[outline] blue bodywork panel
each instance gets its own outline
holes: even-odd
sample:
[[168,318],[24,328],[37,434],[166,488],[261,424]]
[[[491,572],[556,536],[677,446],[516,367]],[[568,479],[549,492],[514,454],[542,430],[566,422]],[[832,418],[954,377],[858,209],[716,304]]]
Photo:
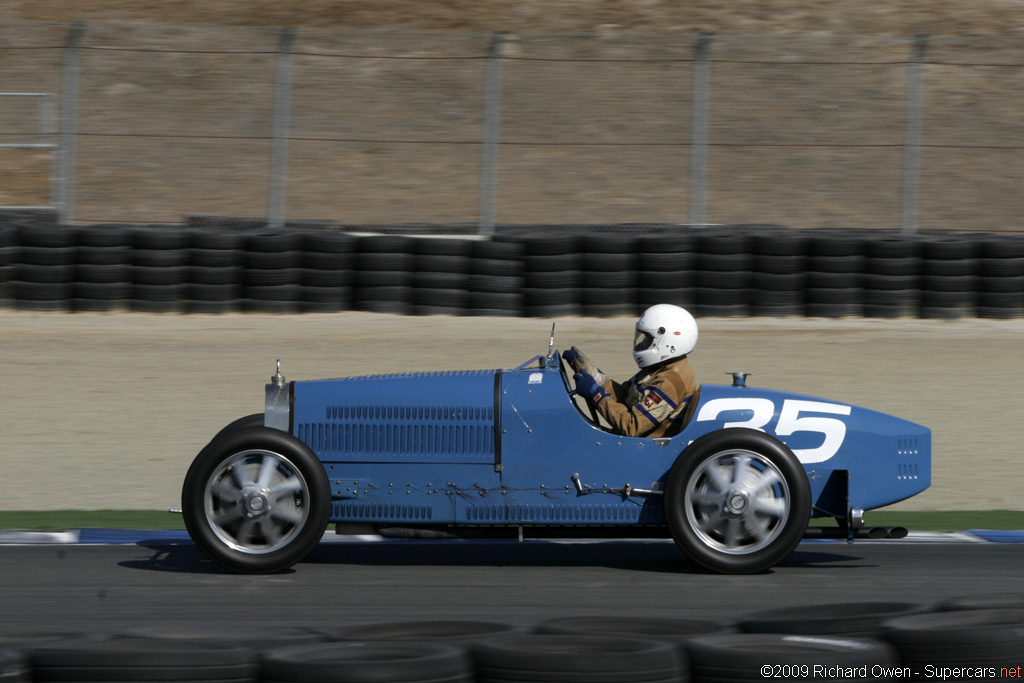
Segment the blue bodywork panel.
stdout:
[[890,504],[924,491],[930,484],[930,430],[916,424],[867,409],[790,393],[745,386],[703,385],[684,430],[670,439],[616,436],[596,426],[574,400],[557,352],[550,358],[539,357],[516,369],[373,376],[291,383],[289,430],[322,459],[332,486],[332,521],[409,525],[665,525],[660,492],[676,459],[686,456],[686,446],[701,435],[738,426],[761,430],[781,440],[798,456],[809,476],[815,515],[845,518],[852,507],[868,510]]

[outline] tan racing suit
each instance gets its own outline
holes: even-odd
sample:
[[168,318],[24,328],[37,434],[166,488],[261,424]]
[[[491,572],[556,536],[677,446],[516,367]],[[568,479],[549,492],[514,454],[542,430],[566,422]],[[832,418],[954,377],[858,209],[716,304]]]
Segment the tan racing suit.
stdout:
[[639,436],[656,437],[675,434],[681,426],[681,416],[697,387],[695,375],[685,356],[653,367],[643,369],[623,384],[608,379],[599,393],[594,397],[596,410],[608,421],[615,433],[625,436]]

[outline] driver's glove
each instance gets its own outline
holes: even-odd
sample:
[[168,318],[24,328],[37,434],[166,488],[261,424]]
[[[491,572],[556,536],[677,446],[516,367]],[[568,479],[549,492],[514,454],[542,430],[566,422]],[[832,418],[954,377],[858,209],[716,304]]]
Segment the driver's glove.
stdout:
[[595,377],[585,372],[574,374],[574,379],[578,393],[582,395],[591,402],[595,406],[609,396],[601,384],[597,382]]
[[583,352],[573,345],[570,350],[565,352],[563,356],[572,366],[578,372],[590,375],[598,385],[603,385],[607,379],[600,370],[596,367]]

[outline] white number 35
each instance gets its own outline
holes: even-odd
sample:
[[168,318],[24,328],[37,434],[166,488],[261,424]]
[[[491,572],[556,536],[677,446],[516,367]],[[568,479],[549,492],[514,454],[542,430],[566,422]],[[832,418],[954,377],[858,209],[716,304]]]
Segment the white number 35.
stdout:
[[[846,423],[836,418],[816,416],[801,416],[802,413],[820,413],[838,415],[850,415],[851,406],[812,401],[788,399],[783,402],[774,434],[779,437],[788,436],[798,432],[816,432],[824,435],[824,441],[820,446],[810,449],[794,449],[794,453],[802,463],[822,462],[834,456],[841,447],[846,435]],[[699,421],[716,420],[721,413],[729,411],[753,411],[752,417],[745,421],[724,423],[723,428],[744,427],[764,431],[764,427],[770,422],[775,412],[775,404],[767,398],[719,398],[710,401],[702,406],[695,419]]]

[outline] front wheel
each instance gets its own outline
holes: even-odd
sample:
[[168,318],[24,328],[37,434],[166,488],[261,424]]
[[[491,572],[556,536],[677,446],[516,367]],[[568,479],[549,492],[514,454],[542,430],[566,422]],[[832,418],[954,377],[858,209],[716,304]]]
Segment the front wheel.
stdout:
[[252,427],[230,432],[215,439],[198,454],[185,477],[182,493],[183,514],[186,527],[197,546],[211,559],[227,569],[244,573],[269,573],[284,570],[304,558],[320,540],[330,515],[330,488],[324,467],[315,454],[297,439],[278,430],[262,427]]
[[671,470],[665,493],[666,519],[674,540],[689,557],[706,569],[729,574],[755,573],[769,568],[788,556],[801,540],[808,524],[811,508],[810,487],[806,472],[792,451],[776,439],[762,432],[741,428],[731,428],[710,433],[698,439],[685,449]]

